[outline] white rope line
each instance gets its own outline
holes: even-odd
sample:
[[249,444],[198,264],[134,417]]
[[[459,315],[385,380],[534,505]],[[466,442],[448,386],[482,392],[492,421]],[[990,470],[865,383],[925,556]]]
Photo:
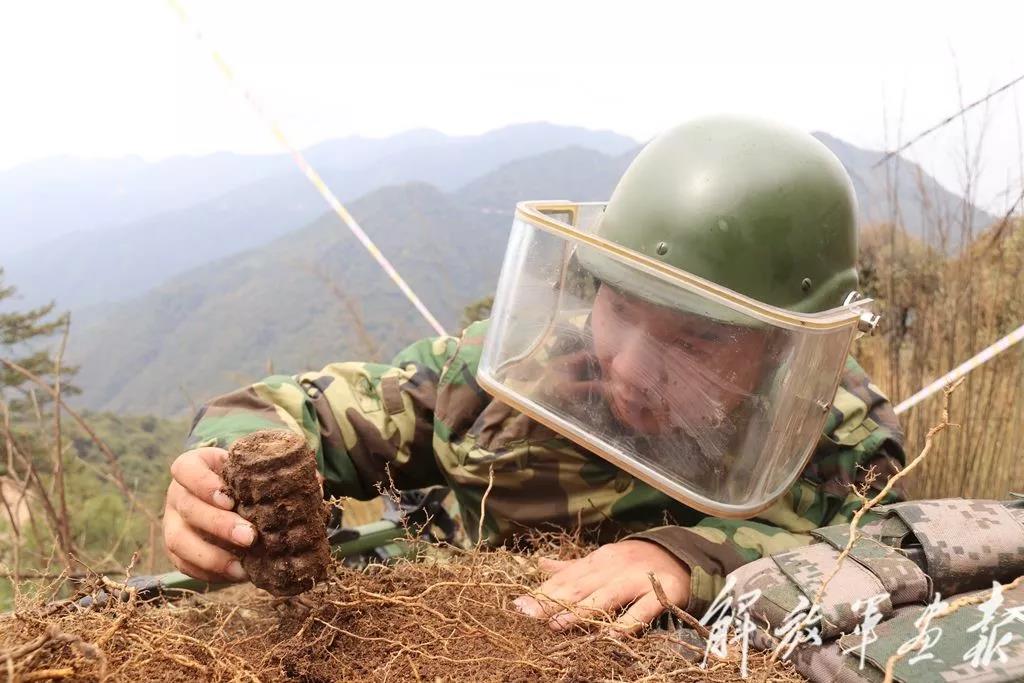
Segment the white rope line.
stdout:
[[266,123],[277,140],[288,151],[299,168],[315,187],[327,203],[405,296],[438,335],[444,336],[447,332],[381,251],[299,151],[289,141],[276,121],[268,115],[249,89],[242,85],[221,55],[207,40],[196,24],[191,19],[178,0],[167,0],[184,25],[193,32],[196,39],[208,49],[213,60],[230,85],[238,87],[256,114]]
[[901,414],[928,398],[980,366],[1024,339],[1024,324],[1017,329],[991,345],[971,358],[900,403],[894,409],[896,414]]

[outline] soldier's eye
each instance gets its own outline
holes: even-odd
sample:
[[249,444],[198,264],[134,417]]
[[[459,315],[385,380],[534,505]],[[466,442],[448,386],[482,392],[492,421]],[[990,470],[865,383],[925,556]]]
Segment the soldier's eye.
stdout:
[[710,355],[704,349],[694,345],[687,337],[680,337],[674,342],[674,346],[687,352],[689,355],[702,358],[708,357]]
[[620,319],[629,320],[630,318],[631,312],[628,306],[621,302],[616,302],[611,303],[611,308],[614,315]]

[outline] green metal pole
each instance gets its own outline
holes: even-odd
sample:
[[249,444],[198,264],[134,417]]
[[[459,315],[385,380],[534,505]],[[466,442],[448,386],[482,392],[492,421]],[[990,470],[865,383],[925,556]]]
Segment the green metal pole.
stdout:
[[[337,541],[332,544],[332,554],[339,558],[351,557],[368,552],[376,548],[387,546],[406,537],[406,528],[396,523],[385,519],[354,528],[340,530],[336,536]],[[137,588],[140,598],[149,599],[160,597],[178,597],[191,592],[206,592],[219,590],[235,584],[228,583],[209,583],[189,576],[181,572],[174,571],[159,575],[135,577],[127,582],[127,586]]]

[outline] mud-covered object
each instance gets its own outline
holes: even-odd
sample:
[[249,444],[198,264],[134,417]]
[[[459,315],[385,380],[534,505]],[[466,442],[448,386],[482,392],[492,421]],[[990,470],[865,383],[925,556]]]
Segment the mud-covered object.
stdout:
[[318,481],[315,456],[302,437],[288,430],[263,430],[240,439],[232,445],[223,475],[229,493],[237,502],[237,513],[255,525],[257,532],[256,542],[242,555],[241,562],[253,584],[277,596],[293,595],[306,591],[325,579],[330,562],[330,552],[326,532],[327,513]]
[[[861,535],[822,596],[822,620],[817,623],[824,645],[802,645],[790,656],[799,671],[813,681],[882,681],[886,662],[901,644],[915,638],[920,630],[914,623],[937,594],[948,602],[984,589],[991,590],[994,581],[1005,585],[1024,573],[1024,502],[1003,503],[986,500],[947,499],[901,503],[877,508],[877,514],[862,526]],[[756,648],[772,649],[778,642],[767,634],[784,625],[802,597],[812,601],[823,580],[832,573],[849,537],[848,524],[815,530],[812,534],[823,542],[766,557],[735,570],[730,575],[736,582],[732,593],[737,596],[759,588],[762,597],[748,610],[755,623],[768,626],[755,632],[751,641]],[[1018,620],[1000,627],[999,633],[1011,633],[1014,640],[1001,649],[1008,659],[1004,663],[996,656],[985,668],[972,668],[963,656],[979,641],[979,631],[966,631],[984,618],[977,605],[969,605],[932,622],[931,627],[942,627],[942,637],[927,651],[935,656],[909,664],[914,652],[897,660],[894,675],[896,681],[955,680],[1014,681],[1024,680],[1024,624]],[[882,595],[876,607],[883,621],[874,628],[878,639],[867,646],[864,669],[859,668],[860,650],[847,651],[862,644],[861,636],[852,634],[865,615],[852,611],[854,602]],[[1024,587],[1005,590],[1003,609],[1024,603]]]

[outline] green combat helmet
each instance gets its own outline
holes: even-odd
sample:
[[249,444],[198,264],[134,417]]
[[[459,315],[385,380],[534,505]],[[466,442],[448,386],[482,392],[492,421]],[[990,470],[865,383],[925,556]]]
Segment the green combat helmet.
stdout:
[[[856,256],[857,252],[856,200],[851,181],[839,161],[824,145],[807,133],[762,120],[735,116],[713,116],[683,124],[658,137],[643,149],[618,183],[596,233],[600,237],[761,302],[792,311],[810,313],[838,307],[857,286]],[[605,280],[628,291],[634,290],[624,269],[592,259],[586,265]]]
[[477,379],[485,390],[629,473],[691,507],[721,517],[752,517],[783,495],[800,474],[819,439],[853,339],[869,314],[855,298],[857,237],[853,186],[838,160],[811,135],[759,120],[719,115],[687,123],[658,136],[642,150],[621,179],[608,203],[523,202],[518,205]]

